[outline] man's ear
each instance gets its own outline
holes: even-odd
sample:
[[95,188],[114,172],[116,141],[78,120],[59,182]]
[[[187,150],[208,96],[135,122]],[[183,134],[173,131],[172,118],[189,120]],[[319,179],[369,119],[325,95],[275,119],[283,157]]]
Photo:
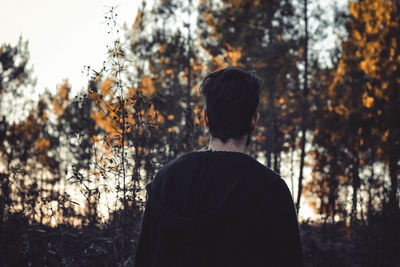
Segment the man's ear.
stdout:
[[203,110],[204,124],[206,128],[209,128],[209,123],[208,118],[207,111],[208,110],[204,109]]
[[250,125],[251,129],[253,129],[253,131],[256,127],[259,121],[260,113],[258,112],[256,112],[253,116],[251,120]]

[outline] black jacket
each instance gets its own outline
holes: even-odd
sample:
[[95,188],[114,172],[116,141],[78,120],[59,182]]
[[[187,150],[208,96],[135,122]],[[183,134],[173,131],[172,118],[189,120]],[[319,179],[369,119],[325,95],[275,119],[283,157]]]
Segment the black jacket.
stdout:
[[235,152],[209,151],[200,151],[186,154],[164,166],[147,187],[148,198],[135,259],[136,267],[163,266],[177,267],[218,266],[303,266],[301,243],[295,210],[289,190],[279,175],[246,154]]

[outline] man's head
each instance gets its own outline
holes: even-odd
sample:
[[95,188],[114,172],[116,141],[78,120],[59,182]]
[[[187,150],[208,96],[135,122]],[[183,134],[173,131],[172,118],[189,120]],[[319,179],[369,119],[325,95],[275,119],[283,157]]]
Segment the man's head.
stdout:
[[258,118],[256,113],[260,100],[260,96],[261,80],[256,76],[238,68],[227,68],[208,74],[204,79],[200,87],[202,95],[205,97],[206,105],[205,116],[206,124],[208,124],[211,136],[218,138],[224,143],[231,138],[239,140],[246,135],[250,135],[255,126],[255,122]]

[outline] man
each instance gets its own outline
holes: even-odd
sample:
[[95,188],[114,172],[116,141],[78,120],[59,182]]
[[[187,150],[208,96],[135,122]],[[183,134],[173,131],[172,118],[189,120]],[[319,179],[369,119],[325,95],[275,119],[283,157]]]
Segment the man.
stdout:
[[136,267],[158,266],[185,267],[205,266],[209,267],[256,266],[303,266],[302,251],[295,209],[289,190],[280,176],[245,153],[252,133],[259,119],[258,107],[260,100],[260,79],[253,75],[237,68],[226,68],[207,75],[200,88],[206,103],[204,114],[205,125],[210,131],[210,140],[209,149],[185,154],[163,167],[147,187],[148,198],[136,254]]

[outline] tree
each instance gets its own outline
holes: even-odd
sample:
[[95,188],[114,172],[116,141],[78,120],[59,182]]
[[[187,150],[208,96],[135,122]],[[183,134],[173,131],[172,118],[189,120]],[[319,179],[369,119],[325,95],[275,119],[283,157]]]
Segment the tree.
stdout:
[[35,81],[32,76],[32,69],[28,68],[28,62],[29,58],[28,45],[27,41],[23,41],[21,36],[17,45],[12,47],[10,44],[2,44],[0,47],[0,113],[1,117],[0,126],[0,142],[2,145],[0,149],[2,164],[5,170],[0,175],[0,184],[1,188],[0,201],[0,222],[2,223],[4,219],[5,213],[13,203],[12,199],[13,195],[11,182],[13,181],[15,175],[12,171],[12,162],[16,153],[20,152],[12,147],[16,141],[13,135],[15,121],[17,121],[16,115],[20,116],[25,113],[20,103],[16,104],[16,99],[23,97],[23,91],[34,85]]
[[304,0],[303,2],[304,10],[303,8],[304,24],[304,59],[303,82],[303,94],[301,112],[302,116],[301,131],[301,145],[300,166],[298,184],[299,184],[298,189],[296,205],[297,212],[299,211],[302,192],[303,174],[305,155],[306,133],[307,128],[308,110],[308,96],[309,92],[308,83],[309,82],[308,77],[309,68],[308,67],[309,62],[308,51],[309,34],[308,25],[308,19],[309,21],[308,12],[308,1]]
[[[163,143],[159,149],[165,149],[165,143],[171,144],[165,152],[167,156],[161,162],[175,158],[178,153],[191,150],[199,145],[201,133],[199,127],[192,127],[200,124],[199,118],[201,111],[198,107],[200,98],[199,92],[195,90],[199,82],[203,67],[195,41],[192,41],[192,29],[190,19],[185,17],[184,22],[181,26],[175,14],[179,12],[191,14],[192,7],[190,1],[185,5],[186,1],[159,1],[149,11],[144,4],[137,16],[130,38],[132,55],[140,61],[136,66],[136,72],[142,79],[143,88],[148,95],[154,95],[154,107],[160,118],[164,118],[161,126],[157,128],[159,132],[155,133]],[[150,28],[152,32],[150,39],[148,32]],[[168,25],[178,25],[174,29]],[[187,34],[183,33],[186,27]]]
[[[346,92],[351,93],[347,98],[343,97],[341,102],[347,109],[344,115],[349,118],[360,118],[359,122],[354,122],[361,127],[354,130],[354,144],[357,151],[353,156],[355,167],[361,159],[360,151],[368,152],[365,147],[375,148],[377,151],[369,151],[370,155],[376,154],[378,160],[388,165],[391,184],[389,199],[391,206],[398,206],[398,180],[399,148],[400,142],[393,136],[399,136],[400,126],[394,116],[399,113],[399,65],[400,61],[399,52],[399,3],[395,1],[372,1],[349,2],[350,14],[346,27],[348,32],[348,38],[342,45],[343,51],[338,71],[331,89],[332,93],[336,96],[345,96]],[[356,181],[358,176],[355,172],[353,184],[354,189],[359,182]]]
[[[372,214],[374,209],[386,201],[379,196],[385,195],[386,176],[382,167],[376,167],[382,163],[389,167],[390,186],[389,195],[390,206],[397,206],[398,178],[398,141],[390,139],[390,133],[397,135],[400,127],[393,116],[398,112],[399,97],[398,92],[398,43],[398,4],[386,1],[349,2],[350,14],[345,18],[347,35],[342,43],[341,52],[334,66],[333,76],[327,72],[319,77],[324,84],[317,102],[317,112],[311,115],[316,123],[313,142],[315,146],[313,153],[315,161],[313,169],[313,181],[306,187],[312,192],[316,192],[321,199],[320,204],[321,213],[334,217],[338,212],[342,219],[346,219],[349,207],[346,203],[349,187],[352,193],[350,219],[352,225],[356,224],[360,214],[363,221],[365,207],[368,214]],[[364,204],[365,194],[368,201]]]
[[[258,144],[255,145],[254,152],[265,151],[266,164],[279,172],[280,158],[280,153],[285,150],[284,145],[292,140],[291,135],[295,129],[288,125],[294,125],[287,120],[293,120],[295,108],[289,111],[285,101],[293,98],[298,82],[298,71],[296,63],[299,59],[298,40],[292,37],[297,35],[294,25],[295,21],[294,7],[290,1],[223,1],[219,2],[203,1],[199,7],[199,21],[201,44],[210,59],[208,66],[209,70],[230,66],[239,66],[249,69],[253,69],[264,80],[261,111],[262,120],[256,134],[256,140]],[[261,135],[266,135],[265,140]]]

